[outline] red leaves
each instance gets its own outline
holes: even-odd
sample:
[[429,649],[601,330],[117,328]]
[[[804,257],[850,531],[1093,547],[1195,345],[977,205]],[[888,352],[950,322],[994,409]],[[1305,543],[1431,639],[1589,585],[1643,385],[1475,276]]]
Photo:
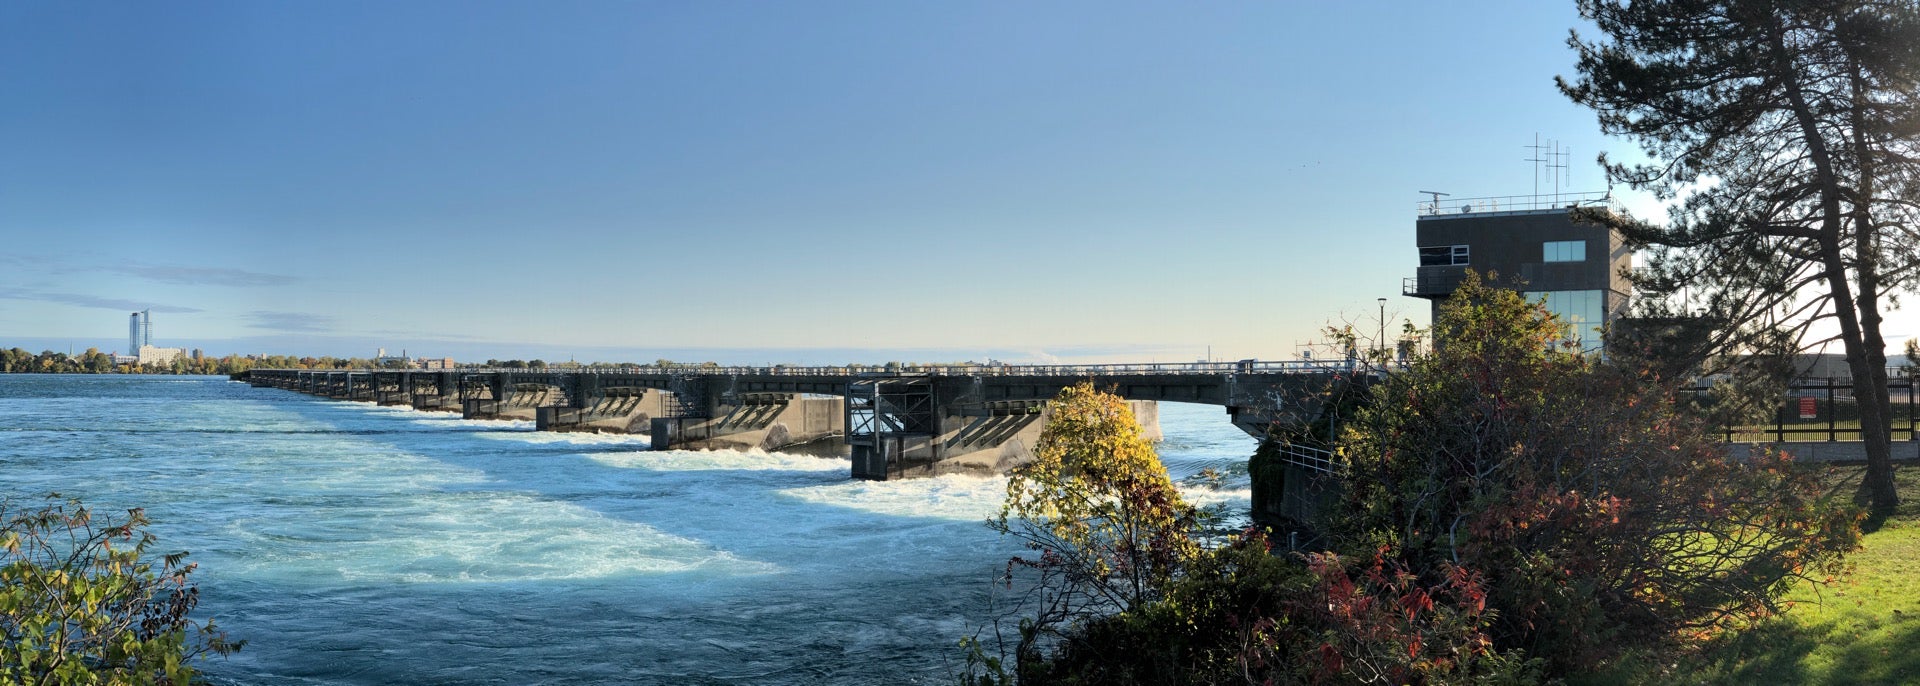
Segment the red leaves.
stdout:
[[[1434,604],[1431,597],[1422,589],[1416,587],[1399,597],[1399,604],[1407,620],[1411,622],[1422,612],[1429,612],[1433,610]],[[1417,644],[1417,637],[1414,642]]]
[[[1428,682],[1461,667],[1456,658],[1486,655],[1493,644],[1486,632],[1486,594],[1477,572],[1449,565],[1439,570],[1441,578],[1437,582],[1424,579],[1399,560],[1395,549],[1381,548],[1363,565],[1328,552],[1306,556],[1309,571],[1316,577],[1314,604],[1288,613],[1292,621],[1317,628],[1324,640],[1315,643],[1314,654],[1300,656],[1321,669],[1316,679],[1331,679],[1353,665],[1363,663],[1388,675],[1395,683]],[[1453,655],[1456,659],[1423,659],[1422,655],[1437,644],[1442,655]]]

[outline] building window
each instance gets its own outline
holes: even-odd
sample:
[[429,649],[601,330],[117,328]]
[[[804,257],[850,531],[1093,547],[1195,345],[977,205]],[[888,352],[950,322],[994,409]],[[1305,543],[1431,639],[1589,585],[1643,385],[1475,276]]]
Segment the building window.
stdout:
[[1420,266],[1467,266],[1469,262],[1469,251],[1467,245],[1453,245],[1449,246],[1429,246],[1420,248]]
[[1598,290],[1527,292],[1526,297],[1533,299],[1544,298],[1546,309],[1555,316],[1564,327],[1564,340],[1572,342],[1582,351],[1598,350],[1601,346],[1601,331],[1604,324],[1605,291]]
[[1544,242],[1543,247],[1543,262],[1581,262],[1586,260],[1586,243],[1583,239],[1574,241],[1564,241]]

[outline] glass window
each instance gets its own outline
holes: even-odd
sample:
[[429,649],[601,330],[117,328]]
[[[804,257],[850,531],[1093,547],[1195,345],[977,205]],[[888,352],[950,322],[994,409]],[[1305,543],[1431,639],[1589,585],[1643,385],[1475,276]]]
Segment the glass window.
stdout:
[[1556,291],[1526,293],[1527,298],[1544,299],[1545,308],[1556,317],[1565,328],[1565,340],[1573,342],[1582,351],[1598,350],[1601,346],[1600,328],[1604,325],[1605,292],[1598,290]]
[[1465,266],[1469,264],[1469,256],[1468,245],[1452,245],[1450,246],[1428,246],[1419,248],[1421,266]]
[[1586,260],[1586,243],[1583,239],[1574,241],[1556,241],[1543,243],[1543,262],[1580,262]]

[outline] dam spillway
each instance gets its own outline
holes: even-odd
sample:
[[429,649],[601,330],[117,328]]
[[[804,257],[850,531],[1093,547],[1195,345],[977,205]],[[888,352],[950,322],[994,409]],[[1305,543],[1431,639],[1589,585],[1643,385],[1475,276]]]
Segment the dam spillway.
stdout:
[[1127,399],[1151,434],[1157,427],[1155,403],[1165,401],[1219,405],[1241,431],[1263,438],[1273,425],[1309,421],[1320,412],[1324,389],[1339,381],[1375,373],[1355,361],[1245,361],[1217,363],[1082,365],[957,365],[906,367],[624,367],[569,369],[354,370],[259,369],[233,374],[234,381],[340,399],[463,413],[464,418],[531,418],[539,430],[646,433],[655,449],[789,449],[802,446],[845,447],[855,478],[883,480],[957,473],[1000,474],[1031,459],[1032,448],[1049,415],[1046,402],[1068,386],[1087,382]]

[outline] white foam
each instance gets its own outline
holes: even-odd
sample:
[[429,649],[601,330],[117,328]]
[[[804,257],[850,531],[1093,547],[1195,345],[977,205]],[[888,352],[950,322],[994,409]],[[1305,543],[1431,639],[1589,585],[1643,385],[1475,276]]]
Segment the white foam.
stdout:
[[1201,507],[1226,506],[1230,508],[1244,509],[1250,506],[1251,488],[1228,488],[1190,487],[1180,486],[1178,490],[1182,498],[1190,504]]
[[889,516],[926,517],[959,520],[983,520],[997,511],[1006,496],[1006,477],[980,477],[960,475],[943,475],[931,478],[894,481],[851,481],[826,485],[795,488],[776,491],[782,496],[806,502],[830,505]]
[[[646,436],[626,434],[605,434],[569,432],[501,431],[479,433],[481,437],[494,440],[502,440],[533,444],[613,445],[631,445],[644,447],[650,445],[650,439]],[[532,428],[532,422],[526,422],[527,428]]]
[[620,468],[658,471],[721,470],[774,470],[820,472],[843,471],[851,473],[850,463],[844,459],[767,452],[753,448],[747,451],[728,450],[692,451],[677,450],[594,454],[588,458],[605,465]]
[[732,553],[640,523],[617,519],[564,502],[555,502],[519,493],[479,492],[401,493],[361,501],[355,511],[325,522],[251,522],[233,531],[247,540],[260,572],[367,582],[449,583],[533,581],[690,572],[727,575],[772,573],[779,568],[769,563],[741,559]]

